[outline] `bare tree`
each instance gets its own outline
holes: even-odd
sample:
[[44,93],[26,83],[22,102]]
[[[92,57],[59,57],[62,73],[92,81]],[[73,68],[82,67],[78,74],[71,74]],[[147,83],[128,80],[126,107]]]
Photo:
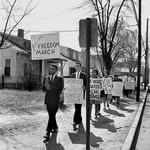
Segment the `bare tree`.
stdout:
[[121,32],[123,32],[122,37],[123,41],[122,39],[122,44],[120,46],[123,52],[122,55],[121,59],[124,64],[126,68],[128,68],[130,73],[134,72],[134,71],[137,66],[137,60],[138,50],[137,35],[137,30],[131,31],[133,30],[128,30],[125,29]]
[[118,60],[118,56],[122,53],[119,51],[118,52],[119,49],[116,50],[116,46],[117,46],[120,39],[117,36],[118,32],[121,32],[122,27],[123,23],[122,23],[125,17],[129,17],[126,15],[130,13],[128,12],[131,11],[129,4],[129,0],[121,0],[118,2],[114,3],[113,0],[86,0],[87,4],[90,4],[91,8],[94,10],[92,16],[98,18],[98,23],[99,41],[98,46],[102,56],[105,68],[107,74],[110,74],[111,68],[112,70],[113,64]]
[[3,22],[4,26],[0,26],[2,27],[0,28],[4,30],[0,33],[1,36],[0,43],[0,47],[1,49],[3,45],[15,28],[20,24],[22,20],[32,12],[36,6],[32,6],[33,4],[33,0],[29,0],[28,2],[17,0],[3,0],[2,3],[2,5],[0,11],[2,12],[1,15]]

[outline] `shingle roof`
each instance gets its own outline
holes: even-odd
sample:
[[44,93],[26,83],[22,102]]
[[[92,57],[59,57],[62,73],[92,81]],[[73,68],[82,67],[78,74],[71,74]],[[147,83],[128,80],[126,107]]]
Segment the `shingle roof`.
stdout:
[[[31,41],[26,39],[21,38],[17,36],[11,35],[9,35],[7,39],[7,41],[8,41],[17,47],[29,53],[31,53]],[[2,35],[4,33],[1,32],[0,34]],[[7,37],[7,34],[6,35]]]

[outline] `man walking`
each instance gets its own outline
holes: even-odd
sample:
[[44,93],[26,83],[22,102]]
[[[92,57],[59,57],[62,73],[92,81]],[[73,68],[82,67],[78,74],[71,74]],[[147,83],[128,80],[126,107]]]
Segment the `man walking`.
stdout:
[[62,92],[64,85],[63,79],[62,77],[58,77],[56,74],[57,72],[57,68],[58,68],[56,64],[51,64],[49,70],[49,75],[45,77],[44,83],[43,90],[46,91],[45,99],[45,103],[46,107],[49,117],[47,126],[46,131],[47,131],[45,136],[44,137],[44,138],[49,139],[50,133],[53,133],[58,131],[58,126],[56,120],[56,114],[58,110],[59,103],[60,97],[60,93]]
[[[83,91],[84,95],[83,95],[85,98],[85,93],[86,79],[86,75],[82,72],[81,63],[79,62],[77,62],[75,68],[76,68],[76,72],[72,74],[71,73],[71,78],[82,79],[83,81],[83,87],[84,93]],[[81,110],[82,104],[74,104],[75,108],[74,116],[73,121],[73,126],[75,129],[76,125],[83,123],[82,122]]]

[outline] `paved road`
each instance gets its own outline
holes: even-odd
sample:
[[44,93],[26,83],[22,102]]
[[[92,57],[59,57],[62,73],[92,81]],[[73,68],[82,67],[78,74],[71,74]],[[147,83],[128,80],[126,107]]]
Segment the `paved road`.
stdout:
[[150,94],[148,94],[147,100],[145,106],[145,108],[143,116],[141,125],[138,138],[136,148],[136,150],[150,150]]

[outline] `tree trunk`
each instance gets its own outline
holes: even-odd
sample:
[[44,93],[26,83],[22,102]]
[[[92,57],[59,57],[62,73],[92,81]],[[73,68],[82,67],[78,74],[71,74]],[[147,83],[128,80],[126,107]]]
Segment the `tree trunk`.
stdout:
[[110,53],[105,53],[107,54],[103,54],[103,58],[105,65],[107,75],[109,75],[112,68],[112,63],[113,65],[111,57],[109,54]]

